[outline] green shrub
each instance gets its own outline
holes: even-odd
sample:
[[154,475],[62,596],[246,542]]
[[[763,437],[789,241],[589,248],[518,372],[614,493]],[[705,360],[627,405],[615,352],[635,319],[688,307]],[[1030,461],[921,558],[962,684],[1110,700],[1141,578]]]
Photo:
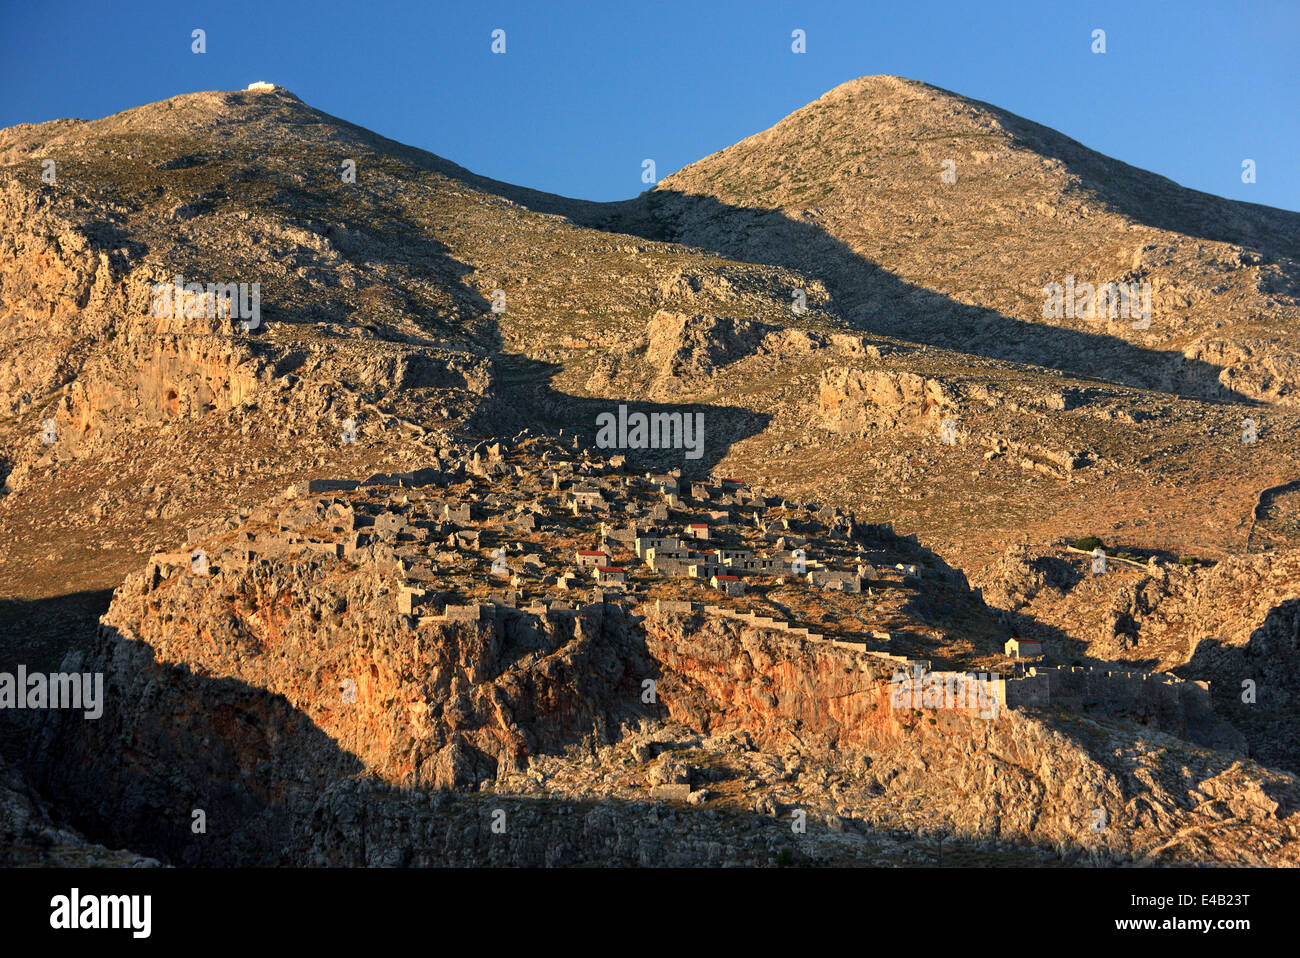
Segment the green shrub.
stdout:
[[1185,566],[1190,566],[1199,564],[1200,561],[1198,557],[1192,556],[1183,556],[1178,559],[1178,564]]
[[1086,536],[1077,540],[1073,543],[1073,547],[1082,551],[1091,552],[1096,549],[1105,546],[1101,539],[1095,536]]

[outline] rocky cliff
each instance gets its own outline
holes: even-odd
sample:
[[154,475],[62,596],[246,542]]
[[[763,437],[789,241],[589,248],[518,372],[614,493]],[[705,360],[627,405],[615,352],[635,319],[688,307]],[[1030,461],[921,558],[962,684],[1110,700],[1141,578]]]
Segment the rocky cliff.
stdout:
[[[188,553],[161,555],[119,587],[89,655],[65,662],[62,670],[104,672],[110,695],[104,718],[48,724],[33,740],[36,755],[62,755],[59,763],[41,763],[42,783],[72,821],[106,840],[180,863],[580,863],[607,851],[616,861],[761,863],[785,849],[813,861],[887,860],[894,833],[952,835],[974,860],[1047,860],[1270,863],[1294,862],[1300,784],[1292,777],[1106,713],[913,707],[894,701],[891,683],[901,661],[862,645],[809,638],[713,612],[659,613],[653,603],[599,602],[570,609],[493,604],[432,606],[393,547],[424,528],[420,510],[396,520],[427,492],[385,493],[381,484],[361,499],[293,498],[249,514],[202,544],[207,567],[191,568]],[[702,807],[690,826],[670,831],[685,809],[656,805],[665,799]],[[795,820],[813,821],[812,833],[761,822]],[[380,537],[363,548],[357,529]],[[446,546],[428,552],[449,562]],[[509,825],[493,831],[498,810]],[[193,831],[200,810],[207,830]]]

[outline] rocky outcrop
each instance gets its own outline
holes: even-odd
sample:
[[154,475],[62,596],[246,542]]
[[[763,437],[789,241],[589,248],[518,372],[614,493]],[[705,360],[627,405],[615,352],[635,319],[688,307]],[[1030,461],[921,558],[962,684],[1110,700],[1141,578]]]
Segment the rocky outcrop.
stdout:
[[703,314],[691,315],[660,309],[652,318],[647,328],[648,342],[645,359],[650,366],[658,370],[660,378],[695,379],[707,378],[719,367],[734,361],[754,350],[770,327],[753,321]]
[[[110,702],[103,719],[50,725],[36,749],[62,759],[46,766],[43,787],[63,798],[64,812],[98,836],[177,862],[339,864],[582,864],[602,850],[612,861],[643,864],[768,862],[783,843],[742,813],[697,819],[677,835],[628,839],[618,835],[676,821],[678,812],[625,801],[613,752],[639,722],[667,720],[714,744],[717,764],[786,755],[755,808],[806,808],[839,821],[846,801],[900,805],[924,795],[927,826],[951,829],[971,842],[1012,841],[1030,850],[1091,843],[1120,859],[1252,862],[1290,853],[1269,844],[1300,805],[1300,782],[1104,718],[1080,720],[1003,709],[992,719],[968,712],[894,707],[889,684],[896,663],[869,653],[716,616],[653,614],[641,622],[611,605],[552,621],[513,609],[477,619],[402,615],[399,586],[378,556],[359,562],[289,554],[239,567],[216,551],[206,577],[161,557],[119,588],[89,659],[64,662],[64,671],[105,671]],[[609,779],[587,807],[571,803],[584,792],[552,789],[542,805],[511,791],[553,768],[580,769],[574,748],[591,757],[583,783]],[[649,782],[682,782],[682,797],[706,794],[710,773],[678,764],[678,773],[659,769]],[[280,518],[296,528],[341,520],[342,512],[299,509]],[[860,842],[828,855],[831,861],[868,860],[877,852],[868,828]],[[827,776],[840,783],[832,806],[816,796]],[[800,782],[798,790],[769,805],[785,780]],[[1101,839],[1088,833],[1098,816],[1108,824]],[[1177,753],[1178,762],[1155,761],[1153,749]],[[206,832],[191,829],[197,810],[204,813]],[[643,697],[646,678],[654,679],[654,702]]]
[[858,435],[874,429],[892,430],[933,431],[938,429],[942,413],[951,407],[954,401],[951,391],[940,382],[913,373],[841,368],[826,371],[819,382],[817,414],[819,424],[838,432]]
[[[618,225],[650,224],[675,238],[731,257],[778,264],[820,277],[845,311],[879,334],[1194,396],[1241,397],[1294,405],[1300,344],[1294,332],[1300,311],[1300,219],[1295,212],[1208,196],[1088,150],[1060,133],[993,106],[914,80],[890,75],[851,79],[764,130],[679,170],[618,210]],[[1106,316],[1047,313],[1045,288],[1068,283],[1144,285],[1151,311],[1145,322]],[[1225,338],[1238,345],[1219,351],[1213,342]]]
[[202,853],[186,830],[191,808],[222,809],[228,854],[266,860],[290,821],[307,814],[314,792],[333,780],[363,773],[408,788],[469,788],[527,763],[531,755],[587,740],[605,741],[625,721],[642,714],[639,683],[655,669],[617,610],[594,611],[582,620],[517,616],[509,621],[415,622],[399,613],[399,585],[376,559],[360,565],[310,557],[257,560],[243,570],[221,567],[227,560],[217,555],[209,576],[192,575],[184,564],[154,563],[119,588],[92,655],[90,671],[104,671],[116,705],[98,722],[70,722],[41,751],[59,750],[70,759],[49,768],[48,786],[74,798],[68,813],[129,845],[179,859]]
[[0,216],[7,225],[0,242],[0,312],[6,319],[0,338],[0,412],[11,417],[40,402],[75,376],[93,344],[112,329],[111,313],[127,309],[121,281],[122,253],[108,250],[55,211],[49,197],[8,180],[0,187]]
[[[1225,469],[1240,490],[1285,483],[1285,411],[1272,409],[1251,456],[1235,456],[1242,406],[1211,407],[1062,377],[1029,362],[1186,394],[1290,400],[1289,339],[1274,350],[1267,330],[1293,310],[1287,260],[1198,239],[1192,222],[1167,242],[1095,243],[1069,178],[1041,178],[1037,155],[979,152],[940,210],[907,208],[935,184],[935,164],[896,150],[859,157],[849,137],[799,139],[798,163],[834,161],[850,188],[774,173],[781,203],[743,195],[712,202],[693,174],[618,209],[514,190],[326,116],[280,91],[195,94],[106,118],[0,130],[0,309],[13,318],[0,332],[1,477],[0,558],[9,591],[34,605],[44,655],[91,643],[68,667],[104,672],[110,695],[102,720],[54,719],[32,730],[26,770],[54,810],[98,840],[187,864],[765,863],[788,851],[789,816],[807,810],[819,831],[815,861],[902,863],[931,827],[957,830],[980,862],[1100,847],[1127,861],[1293,863],[1294,779],[1162,733],[1179,725],[1054,702],[984,720],[951,710],[892,709],[880,657],[808,637],[865,634],[899,652],[1001,667],[1002,628],[955,571],[967,543],[985,559],[1039,520],[1038,542],[1090,511],[1079,487],[1108,476],[1104,500],[1149,529],[1203,495],[1201,486],[1162,499],[1166,479]],[[1263,708],[1240,716],[1258,758],[1280,766],[1289,752],[1296,625],[1286,572],[1236,575],[1183,596],[1177,579],[1088,583],[1068,564],[1036,559],[987,591],[1021,635],[1041,633],[1056,658],[1124,659],[1209,679],[1224,710],[1255,675]],[[769,487],[712,489],[688,508],[711,524],[710,546],[812,557],[845,574],[870,567],[862,592],[805,593],[773,580],[715,600],[766,614],[640,621],[633,602],[572,607],[574,547],[617,548],[648,525],[676,527],[703,469]],[[503,458],[494,439],[543,423],[575,450],[612,399],[679,404],[685,397],[709,415],[707,456],[640,463],[653,472],[685,467],[680,494],[631,503],[638,479],[549,449]],[[1126,322],[1044,324],[1039,291],[1066,250],[1093,279],[1151,277],[1158,320],[1144,333]],[[941,92],[895,80],[855,85],[803,115],[809,133],[830,130],[820,110],[866,102],[851,116],[928,150],[961,118]],[[152,283],[184,279],[262,282],[263,325],[245,332],[225,316],[155,316]],[[98,634],[68,640],[67,594],[120,586]],[[1290,215],[1244,210],[1275,252],[1293,242]],[[406,510],[431,478],[467,483],[434,512]],[[1026,284],[1006,284],[1005,229],[1031,248]],[[842,509],[915,531],[905,555],[893,536],[864,536]],[[1130,235],[1136,225],[1088,200],[1098,236]],[[357,184],[303,173],[335,167],[341,154],[361,157]],[[679,599],[704,583],[646,581],[631,584]],[[57,156],[59,183],[40,183],[38,160]],[[926,442],[953,413],[959,442]],[[202,543],[211,567],[192,572],[187,550]],[[262,509],[289,482],[302,501]],[[977,110],[978,143],[1000,131]],[[842,317],[814,272],[846,298]],[[1120,831],[1093,837],[1098,810]],[[885,216],[890,229],[862,229],[862,216]],[[513,609],[525,591],[549,607]],[[659,241],[691,236],[704,250]]]
[[[1076,842],[1092,822],[1103,822],[1108,847],[1137,858],[1158,848],[1168,851],[1186,840],[1195,854],[1219,854],[1228,836],[1183,838],[1184,834],[1223,819],[1211,806],[1224,800],[1252,823],[1272,822],[1300,811],[1300,783],[1293,777],[1200,752],[1182,753],[1192,764],[1191,781],[1172,772],[1138,769],[1131,762],[1148,747],[1117,724],[1052,719],[1005,709],[993,721],[964,710],[927,711],[891,707],[889,678],[894,667],[868,654],[751,629],[724,618],[692,623],[674,615],[647,620],[648,645],[664,666],[663,696],[674,719],[712,734],[746,732],[772,752],[794,744],[833,766],[853,763],[853,755],[865,756],[867,786],[902,800],[923,792],[956,831],[1053,844]],[[1094,734],[1109,740],[1100,748]],[[1174,740],[1156,734],[1166,746]]]
[[1300,377],[1300,358],[1293,353],[1277,349],[1274,343],[1249,336],[1234,340],[1208,338],[1201,340],[1184,350],[1184,357],[1192,362],[1222,368],[1217,380],[1227,390],[1262,401],[1289,405],[1294,404]]

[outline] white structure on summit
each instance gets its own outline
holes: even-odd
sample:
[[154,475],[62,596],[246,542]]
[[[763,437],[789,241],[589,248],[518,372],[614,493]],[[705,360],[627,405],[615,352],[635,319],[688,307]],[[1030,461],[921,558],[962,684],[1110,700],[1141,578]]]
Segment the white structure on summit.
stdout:
[[248,91],[260,91],[269,92],[278,89],[275,85],[265,81],[257,81],[250,84],[247,88]]

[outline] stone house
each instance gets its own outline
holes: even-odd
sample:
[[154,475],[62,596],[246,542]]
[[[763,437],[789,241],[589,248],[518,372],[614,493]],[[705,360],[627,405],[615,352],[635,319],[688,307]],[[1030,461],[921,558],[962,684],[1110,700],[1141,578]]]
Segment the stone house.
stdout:
[[666,545],[662,547],[653,547],[646,549],[643,558],[647,565],[654,567],[657,560],[669,559],[684,560],[690,557],[690,553],[683,548],[674,548]]
[[722,591],[729,596],[740,596],[744,594],[744,584],[736,575],[713,575],[710,580],[710,586],[715,589]]
[[608,504],[600,490],[593,486],[574,487],[569,492],[569,501],[576,504],[582,508],[593,509],[607,508]]
[[708,580],[722,571],[722,567],[718,565],[710,557],[706,560],[701,557],[696,557],[695,561],[688,561],[687,568],[690,577],[704,580]]
[[683,485],[681,494],[694,500],[703,502],[710,500],[710,487],[705,483],[696,481],[689,483]]
[[470,507],[468,503],[449,503],[444,506],[442,517],[446,521],[462,524],[467,524],[471,523]]
[[652,570],[662,575],[681,576],[686,576],[690,575],[688,561],[684,558],[659,556],[646,563]]
[[599,585],[617,585],[621,586],[626,584],[626,576],[623,568],[608,566],[598,566],[596,569],[596,580]]
[[375,516],[371,527],[375,534],[391,533],[396,534],[412,534],[413,529],[407,516],[400,513],[386,511]]
[[662,491],[666,493],[678,494],[680,488],[678,479],[670,475],[655,475],[647,477],[651,485],[657,487]]
[[463,530],[451,534],[446,541],[446,545],[455,548],[471,548],[476,549],[480,547],[480,533],[476,530]]
[[814,587],[829,591],[838,591],[850,593],[861,593],[861,583],[857,576],[841,571],[821,569],[811,569],[807,574],[807,581]]
[[350,556],[359,550],[365,548],[373,542],[373,538],[369,533],[363,532],[354,532],[344,540],[343,547],[343,555]]
[[774,557],[755,556],[751,554],[741,558],[725,561],[724,565],[733,570],[753,573],[770,574],[787,567],[787,564]]
[[752,552],[748,550],[739,550],[717,549],[711,553],[717,557],[719,564],[724,565],[731,566],[752,558]]
[[1027,638],[1011,638],[1004,644],[1004,652],[1008,657],[1019,658],[1041,657],[1043,653],[1042,646],[1038,640]]
[[398,613],[404,615],[414,615],[426,599],[427,593],[425,589],[409,585],[402,585],[398,592],[397,597]]
[[652,549],[660,550],[660,553],[680,551],[685,550],[685,544],[680,538],[668,536],[643,535],[635,538],[634,545],[636,553],[639,558],[646,559],[648,551]]
[[608,565],[610,558],[608,554],[602,551],[594,550],[576,550],[575,556],[578,568],[604,566]]

